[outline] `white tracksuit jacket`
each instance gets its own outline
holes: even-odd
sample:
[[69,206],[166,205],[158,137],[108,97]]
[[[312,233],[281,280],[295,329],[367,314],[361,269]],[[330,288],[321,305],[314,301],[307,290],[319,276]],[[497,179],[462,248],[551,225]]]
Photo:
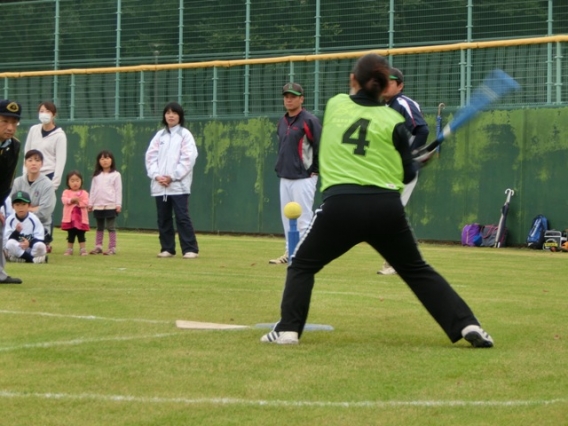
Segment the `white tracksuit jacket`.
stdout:
[[[198,155],[196,144],[193,136],[189,130],[178,125],[172,128],[159,130],[152,139],[146,152],[145,159],[147,174],[151,181],[151,196],[162,196],[186,194],[190,194],[194,166]],[[171,183],[167,188],[161,185],[154,179],[158,176],[169,176],[173,179]]]

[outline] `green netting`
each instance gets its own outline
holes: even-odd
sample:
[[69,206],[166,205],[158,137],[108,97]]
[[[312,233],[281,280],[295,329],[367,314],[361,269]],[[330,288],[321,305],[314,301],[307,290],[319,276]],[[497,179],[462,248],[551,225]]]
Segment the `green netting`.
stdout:
[[[568,2],[557,0],[547,2],[502,0],[498,2],[457,0],[423,1],[313,0],[268,2],[237,0],[188,1],[178,0],[34,0],[0,2],[0,23],[4,29],[0,44],[3,55],[0,72],[10,72],[123,66],[145,64],[174,64],[218,60],[247,59],[446,44],[470,41],[514,39],[568,33]],[[354,60],[346,59],[183,70],[13,78],[3,78],[3,96],[17,99],[25,105],[26,118],[35,117],[35,107],[41,100],[54,99],[60,108],[60,119],[80,120],[139,119],[158,116],[165,102],[178,99],[195,118],[277,115],[282,111],[280,87],[289,80],[301,82],[306,88],[306,107],[320,113],[331,95],[347,91],[347,77]],[[565,44],[531,45],[392,56],[391,61],[405,73],[407,91],[428,111],[436,108],[440,101],[455,107],[462,105],[489,69],[501,67],[521,83],[523,90],[504,101],[503,105],[557,105],[565,102],[568,97]]]

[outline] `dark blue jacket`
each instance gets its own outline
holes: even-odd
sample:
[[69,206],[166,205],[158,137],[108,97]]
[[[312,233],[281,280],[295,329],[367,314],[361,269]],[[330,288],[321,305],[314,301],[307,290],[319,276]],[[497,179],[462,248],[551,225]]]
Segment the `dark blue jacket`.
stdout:
[[288,179],[301,179],[310,177],[314,173],[319,173],[318,157],[319,145],[321,134],[321,123],[317,117],[304,109],[302,109],[298,115],[291,117],[287,113],[279,120],[277,128],[277,133],[279,142],[278,149],[278,156],[275,168],[278,177]]
[[398,112],[404,117],[407,130],[415,137],[411,139],[411,151],[417,149],[426,144],[429,133],[429,128],[422,114],[419,104],[402,93],[399,93],[390,99],[387,105]]

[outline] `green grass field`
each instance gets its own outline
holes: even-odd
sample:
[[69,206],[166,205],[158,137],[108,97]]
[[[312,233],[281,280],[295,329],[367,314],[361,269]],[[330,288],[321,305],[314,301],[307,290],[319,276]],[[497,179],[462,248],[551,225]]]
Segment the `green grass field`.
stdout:
[[[53,252],[47,265],[7,263],[7,272],[24,280],[24,285],[0,286],[0,425],[447,425],[568,425],[568,253],[553,253],[515,248],[493,249],[421,244],[424,257],[452,283],[496,341],[493,349],[474,349],[463,340],[453,345],[398,277],[376,275],[383,260],[366,245],[360,245],[324,269],[316,278],[309,323],[333,325],[335,331],[307,331],[298,347],[260,344],[259,337],[269,330],[254,328],[255,324],[277,321],[286,267],[266,263],[283,252],[282,238],[199,235],[200,259],[156,259],[159,247],[156,233],[118,232],[119,255],[113,256],[64,257],[64,233],[57,229]],[[252,326],[243,330],[182,330],[175,327],[176,319]],[[95,233],[88,233],[89,250]]]

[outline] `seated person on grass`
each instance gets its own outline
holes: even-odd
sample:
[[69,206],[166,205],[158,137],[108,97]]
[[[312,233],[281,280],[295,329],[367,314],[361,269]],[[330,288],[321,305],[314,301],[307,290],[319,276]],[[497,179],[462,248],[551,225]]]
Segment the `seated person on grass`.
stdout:
[[[6,218],[11,214],[13,213],[12,204],[10,196],[8,196],[0,206],[0,217],[5,219]],[[0,248],[4,251],[4,255],[7,260],[8,256],[5,251],[3,247]]]
[[11,192],[12,195],[20,191],[28,193],[31,197],[31,203],[28,211],[36,215],[42,224],[44,229],[45,235],[43,239],[48,248],[52,240],[51,233],[53,212],[56,204],[56,196],[53,187],[53,182],[46,176],[40,172],[43,164],[43,155],[40,150],[33,149],[26,152],[25,157],[25,164],[26,174],[15,179],[13,185]]
[[46,246],[43,240],[44,236],[44,230],[43,226],[37,217],[33,213],[29,212],[30,204],[30,196],[25,192],[19,191],[12,195],[12,205],[14,212],[6,220],[4,231],[4,248],[8,256],[7,259],[12,262],[43,263],[47,263]]

